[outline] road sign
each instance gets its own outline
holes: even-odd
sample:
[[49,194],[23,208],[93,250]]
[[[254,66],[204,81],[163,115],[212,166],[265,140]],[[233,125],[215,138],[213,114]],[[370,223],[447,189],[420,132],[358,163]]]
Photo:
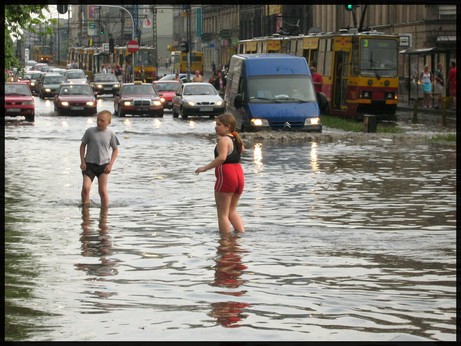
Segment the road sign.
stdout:
[[132,40],[127,43],[127,49],[130,53],[134,53],[138,51],[139,49],[139,44],[136,40]]

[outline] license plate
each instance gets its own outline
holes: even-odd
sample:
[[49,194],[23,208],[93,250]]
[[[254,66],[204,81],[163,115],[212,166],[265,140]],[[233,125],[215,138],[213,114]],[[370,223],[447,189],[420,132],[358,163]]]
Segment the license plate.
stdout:
[[213,107],[200,107],[199,110],[201,112],[206,112],[213,111]]
[[22,110],[18,108],[9,108],[8,107],[7,112],[19,112]]
[[137,106],[136,111],[149,111],[149,108],[145,107],[138,107]]
[[84,107],[71,107],[71,110],[84,110]]

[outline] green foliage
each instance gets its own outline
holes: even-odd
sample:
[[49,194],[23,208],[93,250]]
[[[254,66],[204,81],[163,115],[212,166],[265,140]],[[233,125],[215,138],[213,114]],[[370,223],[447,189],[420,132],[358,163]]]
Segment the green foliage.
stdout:
[[[322,115],[321,119],[323,126],[342,130],[352,132],[364,132],[364,123],[359,121],[341,118],[335,116],[327,115]],[[401,133],[404,131],[399,128],[393,123],[377,123],[377,133]]]
[[19,65],[14,52],[13,39],[19,39],[22,37],[24,30],[35,32],[37,31],[32,27],[41,25],[43,31],[39,34],[47,35],[51,35],[53,31],[51,24],[57,20],[49,20],[42,11],[44,10],[49,12],[48,5],[4,5],[5,17],[5,39],[4,37],[5,49],[4,55],[5,63],[5,68],[9,69]]
[[456,133],[447,133],[449,134],[445,134],[435,135],[435,136],[431,138],[431,141],[437,143],[451,143],[456,144]]

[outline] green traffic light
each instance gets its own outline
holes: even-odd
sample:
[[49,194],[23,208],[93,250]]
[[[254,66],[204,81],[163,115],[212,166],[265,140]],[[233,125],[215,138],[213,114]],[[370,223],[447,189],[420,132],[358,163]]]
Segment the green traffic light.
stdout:
[[349,4],[345,5],[346,10],[348,11],[352,11],[354,9],[354,5],[352,4]]

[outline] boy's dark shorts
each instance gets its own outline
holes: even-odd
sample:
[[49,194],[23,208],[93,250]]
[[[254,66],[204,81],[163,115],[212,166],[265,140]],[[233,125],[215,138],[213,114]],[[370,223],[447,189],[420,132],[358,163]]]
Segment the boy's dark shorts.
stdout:
[[95,176],[99,178],[100,175],[103,174],[105,169],[108,164],[108,163],[101,165],[96,164],[94,163],[90,163],[86,162],[86,170],[81,172],[83,175],[87,175],[91,180],[92,181],[94,180]]

